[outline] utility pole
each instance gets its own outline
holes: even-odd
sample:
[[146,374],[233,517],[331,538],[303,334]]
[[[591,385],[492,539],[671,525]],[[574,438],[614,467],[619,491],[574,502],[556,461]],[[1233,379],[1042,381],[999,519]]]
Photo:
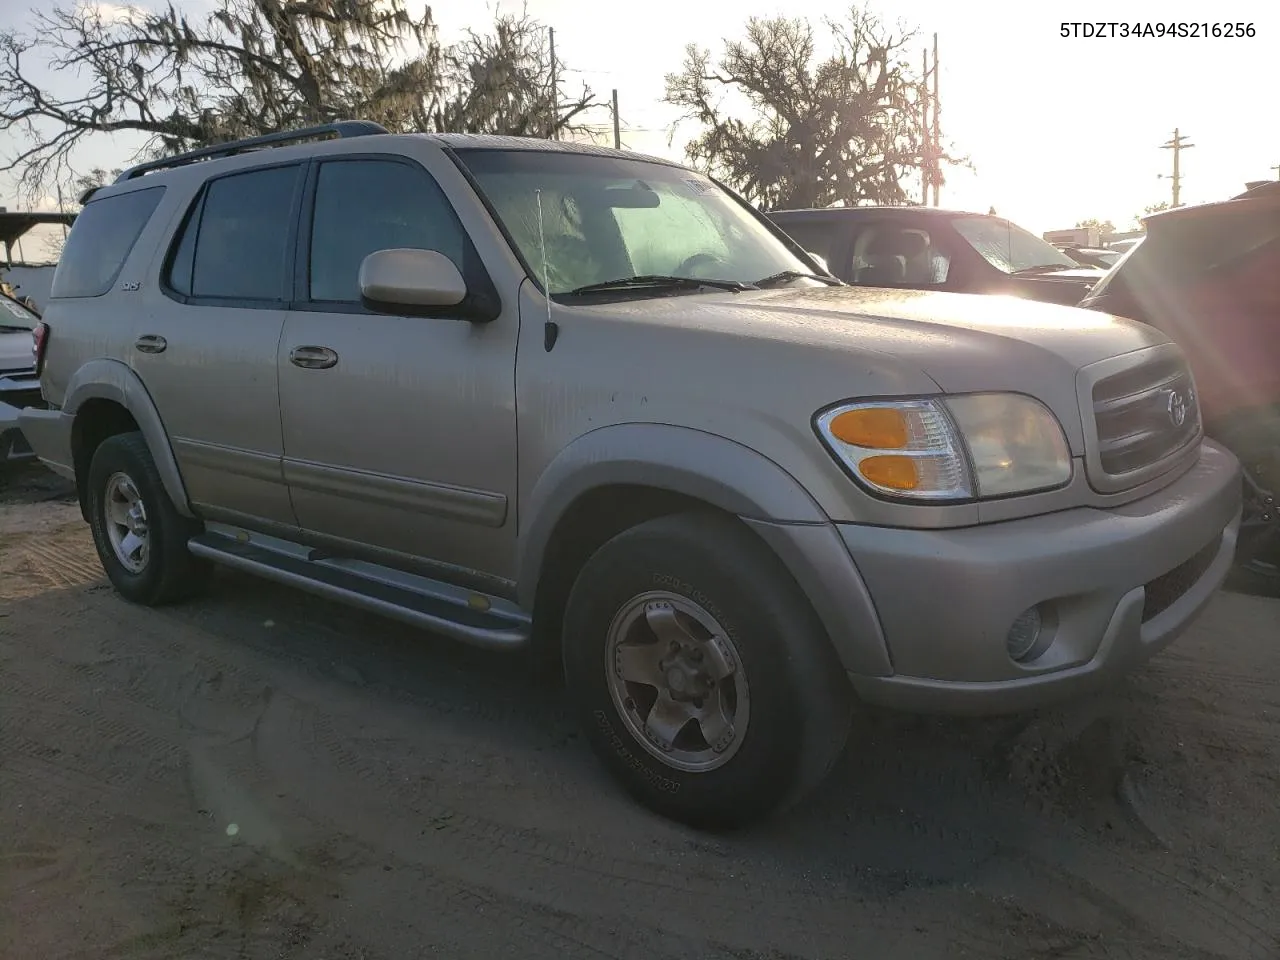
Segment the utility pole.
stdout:
[[1269,168],[1267,169],[1276,171],[1277,176],[1277,180],[1280,180],[1280,164]]
[[[59,212],[61,214],[65,214],[65,209],[61,184],[57,188],[57,196]],[[66,223],[63,221],[62,226],[63,239],[65,244],[68,234],[68,229]]]
[[550,98],[551,117],[549,138],[559,140],[558,119],[558,84],[554,34],[554,28],[549,28],[550,64],[551,83]]
[[930,150],[929,97],[928,49],[922,50],[922,71],[920,89],[921,119],[921,172],[922,194],[921,205],[928,206],[930,193],[930,175],[931,169]]
[[618,105],[618,92],[616,88],[612,90],[612,105],[614,144],[614,149],[621,149],[620,136],[620,123]]
[[1164,149],[1169,149],[1173,150],[1172,193],[1172,209],[1181,206],[1180,199],[1181,176],[1180,169],[1180,154],[1182,150],[1194,147],[1194,144],[1182,142],[1188,138],[1180,134],[1179,129],[1175,127],[1172,139],[1160,147]]
[[933,35],[933,100],[932,104],[933,116],[932,126],[933,130],[932,143],[933,207],[939,206],[940,182],[941,178],[940,163],[940,133],[939,112],[940,108],[939,85],[938,35],[935,31]]

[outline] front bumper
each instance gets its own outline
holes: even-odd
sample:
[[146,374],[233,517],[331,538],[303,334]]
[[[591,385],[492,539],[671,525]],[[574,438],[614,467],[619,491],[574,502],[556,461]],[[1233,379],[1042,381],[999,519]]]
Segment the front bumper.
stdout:
[[[1149,497],[1112,509],[1079,508],[1043,516],[956,530],[906,530],[840,524],[839,531],[874,602],[892,664],[890,676],[872,676],[850,672],[855,689],[866,702],[914,711],[979,714],[1021,711],[1092,689],[1139,665],[1180,635],[1211,599],[1231,568],[1240,519],[1241,479],[1239,463],[1224,449],[1206,440],[1197,464],[1172,484]],[[1047,644],[1027,663],[1017,663],[1007,654],[1006,637],[1017,616],[1037,603],[1043,605]]]

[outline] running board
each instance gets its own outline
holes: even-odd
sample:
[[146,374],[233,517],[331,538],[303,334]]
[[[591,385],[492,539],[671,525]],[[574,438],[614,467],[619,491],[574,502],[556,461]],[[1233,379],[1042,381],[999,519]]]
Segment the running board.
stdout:
[[508,601],[374,564],[334,556],[287,541],[217,524],[209,524],[206,532],[191,539],[187,545],[193,555],[425,629],[474,646],[496,650],[514,650],[527,646],[531,635],[531,620],[521,609]]

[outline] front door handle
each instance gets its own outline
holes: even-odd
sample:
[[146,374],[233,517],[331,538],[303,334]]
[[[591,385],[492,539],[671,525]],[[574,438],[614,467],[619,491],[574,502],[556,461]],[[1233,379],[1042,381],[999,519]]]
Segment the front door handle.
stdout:
[[135,342],[135,347],[138,351],[151,354],[156,354],[161,353],[167,348],[167,342],[164,337],[157,335],[152,335],[148,334],[139,336]]
[[311,369],[326,369],[335,366],[338,362],[338,356],[336,352],[326,347],[310,346],[299,346],[292,349],[290,355],[290,362],[299,367]]

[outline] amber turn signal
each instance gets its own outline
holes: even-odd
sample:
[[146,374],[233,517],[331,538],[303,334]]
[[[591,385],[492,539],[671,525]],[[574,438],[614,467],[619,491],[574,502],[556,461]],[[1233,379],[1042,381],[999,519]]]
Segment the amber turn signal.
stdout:
[[866,458],[859,462],[857,469],[867,481],[884,488],[903,490],[913,490],[920,484],[915,458],[898,455],[880,455]]
[[878,449],[901,449],[907,447],[910,437],[906,415],[898,409],[882,407],[870,407],[842,412],[831,420],[828,428],[832,436],[844,443],[863,448]]

